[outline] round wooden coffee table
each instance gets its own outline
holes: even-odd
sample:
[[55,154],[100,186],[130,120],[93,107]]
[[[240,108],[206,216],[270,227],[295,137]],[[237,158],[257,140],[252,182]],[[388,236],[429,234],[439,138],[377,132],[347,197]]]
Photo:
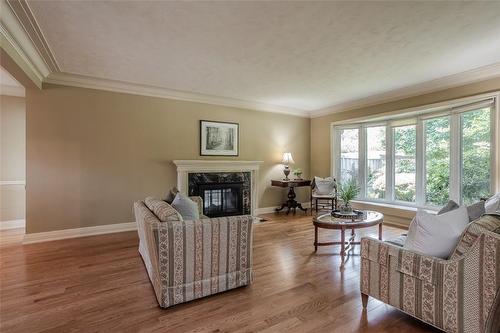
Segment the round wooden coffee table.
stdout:
[[[363,211],[363,216],[359,219],[355,220],[333,217],[330,213],[317,216],[313,218],[313,224],[315,228],[315,241],[314,239],[315,253],[317,250],[318,246],[341,245],[340,255],[342,256],[342,264],[343,266],[346,255],[348,256],[349,252],[353,250],[353,246],[361,243],[358,241],[354,241],[355,237],[355,229],[370,227],[378,225],[379,226],[378,235],[379,240],[382,240],[383,214],[375,211]],[[318,242],[318,228],[331,229],[337,229],[341,230],[341,241],[325,242]],[[351,235],[347,241],[345,238],[345,231],[351,229]]]

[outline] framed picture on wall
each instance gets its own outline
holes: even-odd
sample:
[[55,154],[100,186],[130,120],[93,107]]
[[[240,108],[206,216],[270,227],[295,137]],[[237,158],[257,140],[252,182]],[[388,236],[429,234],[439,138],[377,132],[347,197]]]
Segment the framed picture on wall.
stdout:
[[220,122],[201,120],[200,123],[200,156],[238,156],[239,152],[239,124],[237,123]]

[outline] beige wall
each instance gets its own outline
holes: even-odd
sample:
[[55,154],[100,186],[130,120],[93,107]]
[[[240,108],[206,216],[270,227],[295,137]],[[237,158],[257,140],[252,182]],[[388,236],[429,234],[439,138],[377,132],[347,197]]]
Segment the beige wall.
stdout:
[[[488,92],[500,91],[500,78],[493,79],[435,92],[427,94],[363,108],[349,110],[321,117],[311,119],[311,176],[317,175],[326,176],[331,174],[331,151],[330,128],[332,122],[341,121],[363,117],[420,106],[446,101],[452,99],[461,98]],[[383,205],[367,204],[356,203],[354,207],[362,209],[375,209],[384,213],[386,222],[401,225],[408,225],[415,214],[415,210],[404,210],[387,207]],[[500,175],[500,163],[496,164],[497,175]],[[499,182],[500,176],[497,180],[497,188],[500,188]]]
[[[261,160],[259,207],[277,206],[285,197],[285,190],[269,187],[270,179],[283,177],[279,163],[282,151],[291,151],[297,166],[303,169],[305,176],[309,175],[310,120],[305,118],[212,105],[54,85],[48,85],[42,90],[26,89],[27,130],[27,233],[93,226],[135,221],[132,212],[132,203],[149,195],[164,198],[167,190],[176,185],[176,170],[171,160],[178,159],[196,159]],[[199,157],[199,123],[201,119],[236,122],[240,124],[240,157]],[[307,200],[307,191],[301,188],[299,198],[302,202]]]
[[[26,138],[25,125],[26,121],[25,114],[25,102],[24,98],[11,96],[0,96],[0,181],[4,182],[9,181],[25,181]],[[0,221],[18,220],[25,218],[25,186],[21,184],[11,185],[4,184],[0,186]]]

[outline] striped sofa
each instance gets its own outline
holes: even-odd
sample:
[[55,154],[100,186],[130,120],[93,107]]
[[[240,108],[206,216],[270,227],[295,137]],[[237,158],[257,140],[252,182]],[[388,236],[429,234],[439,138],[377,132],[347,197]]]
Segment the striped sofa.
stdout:
[[134,211],[138,225],[139,242],[139,251],[143,259],[157,299],[160,306],[165,308],[178,304],[250,284],[252,280],[252,230],[253,220],[251,216],[240,216],[206,219],[161,222],[152,211],[148,209],[144,202],[140,201],[134,203]]
[[409,251],[400,246],[370,238],[363,238],[361,242],[361,266],[360,281],[363,306],[366,307],[369,296],[391,305],[404,312],[447,332],[489,332],[496,333],[500,328],[500,215],[486,215],[468,225],[449,260],[440,259]]

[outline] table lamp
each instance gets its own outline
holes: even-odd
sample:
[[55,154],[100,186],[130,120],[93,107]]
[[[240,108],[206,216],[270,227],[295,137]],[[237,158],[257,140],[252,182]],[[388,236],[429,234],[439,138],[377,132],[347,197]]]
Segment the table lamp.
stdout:
[[293,159],[292,154],[289,152],[285,152],[284,154],[283,152],[282,165],[283,163],[285,167],[283,171],[285,175],[285,179],[283,180],[289,180],[288,176],[290,173],[290,171],[289,164],[293,164],[295,163]]

